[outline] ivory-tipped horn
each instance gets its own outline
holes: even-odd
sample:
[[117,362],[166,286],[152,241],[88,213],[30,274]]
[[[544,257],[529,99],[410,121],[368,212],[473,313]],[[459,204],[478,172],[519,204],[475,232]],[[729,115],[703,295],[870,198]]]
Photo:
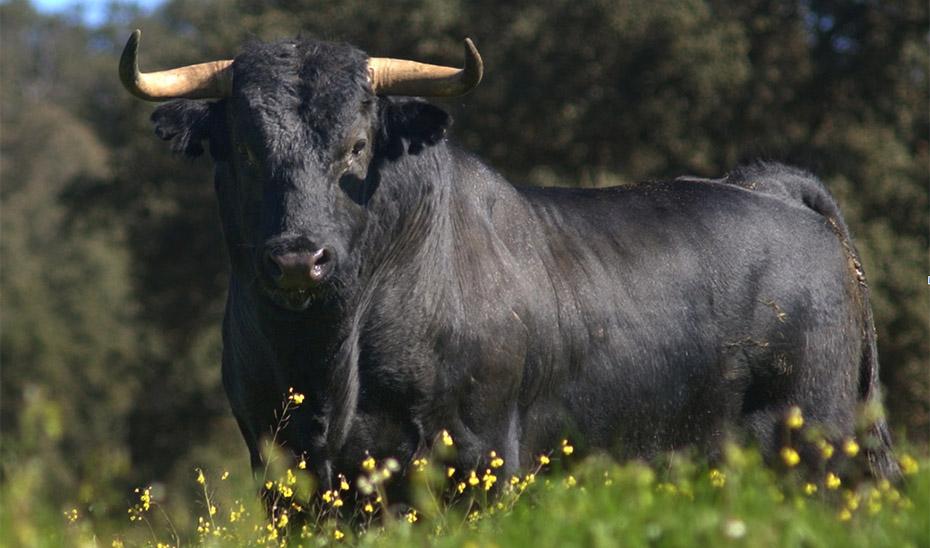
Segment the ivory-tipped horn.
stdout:
[[163,71],[147,73],[140,72],[138,65],[138,50],[141,33],[137,28],[130,36],[120,58],[119,69],[120,78],[125,88],[135,96],[148,101],[164,101],[177,98],[202,99],[207,98],[220,98],[230,96],[232,88],[232,60],[223,60],[191,65]]
[[375,93],[385,95],[428,96],[436,97],[461,95],[471,90],[481,81],[483,74],[483,62],[473,42],[466,37],[464,44],[465,54],[465,63],[463,69],[434,65],[401,59],[387,58],[370,58],[368,65],[372,88]]

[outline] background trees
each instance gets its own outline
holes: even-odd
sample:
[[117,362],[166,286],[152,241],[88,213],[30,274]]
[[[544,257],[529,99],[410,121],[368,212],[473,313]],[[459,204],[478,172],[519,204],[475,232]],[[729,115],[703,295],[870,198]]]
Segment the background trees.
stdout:
[[116,4],[106,24],[92,29],[65,18],[39,15],[23,0],[1,5],[0,187],[2,239],[0,369],[3,474],[39,458],[48,473],[35,482],[51,499],[94,501],[100,512],[122,508],[120,494],[127,486],[162,481],[167,491],[196,464],[246,468],[246,457],[219,383],[219,329],[226,270],[207,159],[191,162],[175,157],[153,136],[147,119],[153,107],[126,95],[116,79],[116,59],[131,28],[144,28],[144,66],[154,68],[232,56],[243,41],[307,34],[354,43],[373,54],[452,62],[460,57],[461,37],[473,36],[486,59],[486,80],[471,95],[442,103],[456,118],[453,135],[514,181],[525,184],[604,185],[684,174],[719,176],[742,160],[760,157],[794,162],[817,172],[837,196],[862,253],[873,292],[887,405],[895,431],[925,444],[928,430],[928,306],[923,279],[928,269],[928,15],[925,1],[878,2],[686,0],[492,1],[412,0],[403,4],[354,0],[206,1],[172,0],[150,15]]

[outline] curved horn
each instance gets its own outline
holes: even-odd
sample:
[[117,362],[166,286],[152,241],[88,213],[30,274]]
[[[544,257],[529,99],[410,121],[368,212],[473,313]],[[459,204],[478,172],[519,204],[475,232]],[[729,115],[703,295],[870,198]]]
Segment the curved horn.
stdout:
[[463,69],[427,64],[408,60],[388,58],[370,58],[368,65],[372,88],[375,93],[385,95],[430,96],[438,97],[462,95],[477,86],[483,75],[483,62],[473,42],[466,37],[464,45],[465,51],[465,64]]
[[218,98],[230,96],[232,88],[232,60],[223,60],[191,65],[163,71],[147,73],[140,73],[138,65],[138,50],[141,33],[137,28],[130,36],[120,58],[119,69],[120,78],[125,88],[136,97],[149,101],[163,101],[176,98],[200,99],[205,98]]

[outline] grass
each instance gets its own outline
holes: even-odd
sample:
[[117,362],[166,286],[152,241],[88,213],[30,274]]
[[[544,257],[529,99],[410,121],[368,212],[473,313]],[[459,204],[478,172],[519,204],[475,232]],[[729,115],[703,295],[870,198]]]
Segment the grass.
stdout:
[[[781,454],[783,469],[777,472],[763,464],[757,452],[729,445],[723,462],[715,467],[681,454],[672,454],[650,464],[639,462],[618,463],[601,455],[578,460],[568,439],[550,454],[538,456],[535,468],[516,477],[503,477],[503,460],[493,453],[485,470],[452,471],[443,463],[455,450],[453,439],[444,433],[437,440],[433,456],[414,461],[403,476],[397,461],[366,459],[359,478],[341,478],[333,491],[316,492],[305,466],[269,449],[264,477],[254,481],[249,473],[195,469],[182,505],[160,487],[141,486],[131,491],[122,518],[94,510],[94,504],[55,509],[32,497],[41,466],[26,466],[4,479],[0,510],[0,543],[4,546],[295,546],[355,545],[364,546],[690,546],[701,545],[845,547],[930,546],[930,462],[898,453],[906,477],[900,484],[866,480],[855,482],[827,471],[811,472],[790,447]],[[408,482],[414,505],[392,504],[387,495],[398,482]],[[829,451],[862,458],[856,444],[849,442]],[[261,487],[274,508],[270,517],[257,494]],[[292,395],[281,416],[299,403]]]

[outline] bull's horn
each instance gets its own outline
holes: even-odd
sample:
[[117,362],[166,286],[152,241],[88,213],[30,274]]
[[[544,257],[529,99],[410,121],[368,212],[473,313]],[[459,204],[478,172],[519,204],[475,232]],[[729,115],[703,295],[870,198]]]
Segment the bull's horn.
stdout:
[[163,101],[176,98],[200,99],[207,98],[220,98],[230,96],[232,88],[232,60],[223,60],[191,65],[163,71],[147,73],[140,73],[138,66],[138,50],[141,31],[137,29],[131,34],[122,53],[119,65],[119,74],[124,87],[135,96],[148,101]]
[[375,93],[386,95],[427,96],[439,97],[460,95],[468,92],[479,83],[483,75],[483,62],[473,42],[466,37],[465,42],[465,64],[463,69],[427,64],[408,60],[388,58],[370,58],[368,64],[372,88]]

